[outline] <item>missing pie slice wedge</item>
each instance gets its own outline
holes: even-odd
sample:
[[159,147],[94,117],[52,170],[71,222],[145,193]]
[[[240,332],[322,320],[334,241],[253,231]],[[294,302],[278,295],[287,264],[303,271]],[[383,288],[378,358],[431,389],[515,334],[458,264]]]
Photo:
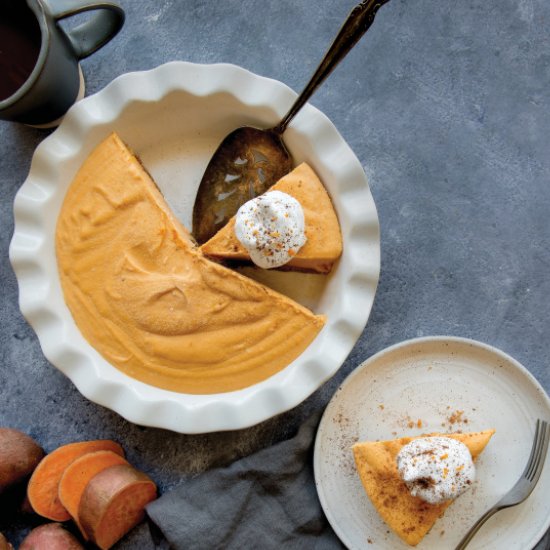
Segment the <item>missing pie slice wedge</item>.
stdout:
[[[430,504],[417,497],[412,496],[397,469],[396,458],[402,447],[417,437],[404,437],[398,439],[383,441],[370,441],[353,444],[353,451],[357,470],[364,488],[372,503],[384,521],[403,541],[412,546],[416,546],[430,530],[436,521],[453,501],[449,500],[440,504]],[[443,434],[427,434],[431,436],[442,436],[455,439],[466,445],[475,461],[487,445],[495,431],[492,429],[479,432]]]
[[[272,187],[270,191],[278,190],[294,197],[302,206],[304,213],[307,242],[299,251],[282,269],[321,273],[329,273],[334,263],[340,256],[342,252],[342,239],[338,219],[330,198],[325,188],[312,168],[307,163],[302,163],[291,172],[282,178]],[[204,254],[216,260],[244,262],[250,262],[250,257],[247,251],[234,234],[235,216],[225,226],[200,248]]]

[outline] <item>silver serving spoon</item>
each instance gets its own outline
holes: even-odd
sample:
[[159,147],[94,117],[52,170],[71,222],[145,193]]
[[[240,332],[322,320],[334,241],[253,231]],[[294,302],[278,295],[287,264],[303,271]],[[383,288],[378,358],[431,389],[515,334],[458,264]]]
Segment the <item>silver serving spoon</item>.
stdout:
[[292,159],[283,142],[282,135],[291,121],[314,92],[359,40],[372,24],[377,10],[389,0],[364,0],[352,10],[310,81],[280,123],[273,128],[261,129],[245,126],[232,131],[219,145],[207,167],[200,184],[194,206],[193,215],[193,234],[199,244],[204,243],[228,222],[242,204],[263,193],[279,179],[290,171],[292,166]]

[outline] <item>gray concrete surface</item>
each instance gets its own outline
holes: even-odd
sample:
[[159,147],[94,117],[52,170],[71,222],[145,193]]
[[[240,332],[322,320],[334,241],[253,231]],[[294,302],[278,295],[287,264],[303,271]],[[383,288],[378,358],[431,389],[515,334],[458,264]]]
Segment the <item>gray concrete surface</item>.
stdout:
[[[358,156],[370,180],[381,223],[382,267],[379,288],[369,323],[351,355],[335,377],[298,408],[245,431],[189,437],[129,424],[116,414],[85,400],[67,379],[44,359],[37,339],[18,310],[16,281],[7,257],[13,227],[12,202],[27,174],[34,149],[49,132],[0,121],[0,423],[28,431],[48,450],[70,440],[100,437],[121,440],[131,461],[151,475],[165,492],[179,483],[182,477],[232,460],[288,436],[308,412],[327,403],[341,381],[359,362],[386,346],[417,335],[446,334],[471,337],[499,347],[520,361],[550,391],[550,222],[550,3],[545,0],[469,0],[446,2],[434,0],[392,0],[381,11],[368,34],[312,99],[312,103],[328,115]],[[128,15],[124,29],[114,41],[82,63],[89,94],[98,91],[122,72],[149,69],[169,60],[235,63],[260,74],[278,79],[300,91],[355,1],[351,0],[224,0],[120,0]],[[117,549],[149,549],[147,526],[140,526],[118,545]],[[2,527],[11,539],[19,541],[30,524],[19,518]],[[550,548],[548,534],[537,548]]]

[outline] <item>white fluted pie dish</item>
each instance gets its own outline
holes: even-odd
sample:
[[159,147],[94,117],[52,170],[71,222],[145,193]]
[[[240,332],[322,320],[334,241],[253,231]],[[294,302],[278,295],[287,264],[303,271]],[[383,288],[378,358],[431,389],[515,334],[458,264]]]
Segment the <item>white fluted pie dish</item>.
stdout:
[[266,127],[279,121],[297,95],[282,83],[258,76],[234,65],[200,65],[173,61],[150,71],[124,74],[104,89],[73,106],[57,130],[41,143],[34,154],[29,175],[15,198],[15,227],[9,254],[18,281],[21,310],[37,334],[46,358],[69,378],[86,398],[112,409],[133,423],[164,428],[183,433],[198,433],[245,428],[298,405],[338,370],[351,350],[367,322],[374,299],[380,268],[379,224],[376,209],[361,164],[329,120],[310,104],[303,108],[283,137],[296,163],[306,161],[314,168],[329,192],[340,221],[344,245],[344,253],[329,277],[296,273],[265,272],[249,269],[244,272],[328,318],[326,326],[304,353],[282,371],[264,381],[236,392],[204,395],[183,394],[160,389],[130,378],[109,364],[82,336],[63,299],[55,253],[55,233],[57,218],[66,192],[80,165],[96,145],[114,130],[134,150],[155,180],[172,210],[189,229],[195,195],[203,172],[218,143],[228,132],[244,123]]

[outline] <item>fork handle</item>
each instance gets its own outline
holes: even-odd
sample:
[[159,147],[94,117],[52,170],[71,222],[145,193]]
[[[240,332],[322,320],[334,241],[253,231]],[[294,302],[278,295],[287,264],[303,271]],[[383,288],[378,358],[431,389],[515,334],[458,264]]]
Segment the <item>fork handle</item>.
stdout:
[[469,543],[478,531],[487,520],[501,509],[495,505],[486,512],[476,522],[470,529],[456,547],[455,550],[464,550]]

